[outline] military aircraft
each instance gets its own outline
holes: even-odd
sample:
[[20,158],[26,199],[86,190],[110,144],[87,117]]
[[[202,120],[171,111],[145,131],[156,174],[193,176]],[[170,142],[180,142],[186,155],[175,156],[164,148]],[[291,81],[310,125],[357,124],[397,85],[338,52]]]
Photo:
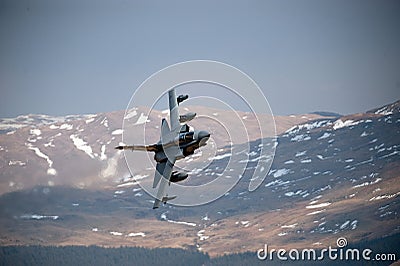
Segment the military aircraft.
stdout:
[[116,149],[121,150],[133,150],[155,152],[154,159],[157,163],[153,184],[154,189],[159,184],[157,195],[154,202],[153,209],[159,208],[161,202],[165,204],[170,200],[174,200],[176,196],[169,197],[166,192],[166,185],[171,183],[183,181],[188,177],[188,173],[183,173],[173,170],[175,161],[194,154],[195,150],[205,145],[211,134],[206,131],[190,130],[189,126],[185,123],[193,119],[197,113],[188,113],[184,115],[179,115],[178,105],[185,100],[188,99],[188,95],[180,95],[176,97],[175,89],[168,90],[170,117],[170,127],[166,119],[162,119],[161,128],[161,137],[158,143],[151,145],[135,145],[117,146]]

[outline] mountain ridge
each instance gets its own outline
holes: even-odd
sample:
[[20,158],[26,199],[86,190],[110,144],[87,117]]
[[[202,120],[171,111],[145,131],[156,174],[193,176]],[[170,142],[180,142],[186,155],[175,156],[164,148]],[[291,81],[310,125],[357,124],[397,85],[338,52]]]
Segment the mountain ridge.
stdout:
[[[249,143],[251,149],[245,162],[236,165],[246,165],[246,171],[236,186],[221,198],[206,205],[195,207],[177,207],[168,205],[156,211],[151,210],[152,198],[143,191],[138,184],[151,179],[153,170],[145,166],[129,175],[122,157],[117,157],[115,151],[107,148],[102,153],[102,146],[111,147],[120,141],[120,134],[111,134],[120,128],[121,116],[106,116],[86,117],[78,122],[59,122],[39,128],[22,128],[11,134],[0,134],[2,193],[0,197],[0,237],[2,245],[24,244],[79,245],[133,246],[156,247],[160,246],[192,248],[208,252],[213,256],[246,251],[256,251],[267,242],[276,247],[292,248],[333,246],[340,235],[354,242],[369,240],[398,233],[398,228],[400,155],[399,130],[400,117],[396,104],[389,107],[381,107],[372,112],[330,118],[317,116],[302,118],[302,116],[280,118],[281,128],[274,160],[265,180],[255,192],[248,192],[248,185],[260,152],[260,140],[255,137]],[[229,159],[228,150],[224,149],[215,154],[217,158],[206,170],[191,174],[187,182],[198,182],[215,178]],[[159,122],[158,112],[141,121],[153,120]],[[18,188],[18,182],[33,180],[31,185]],[[72,183],[58,181],[65,170],[63,177],[71,179]],[[51,154],[52,148],[63,153],[61,155]],[[47,171],[54,167],[58,175]],[[25,167],[25,173],[14,170]],[[138,122],[142,111],[137,109]],[[158,133],[155,129],[152,137],[157,138]],[[36,162],[40,167],[28,166]],[[241,143],[234,148],[241,150]],[[60,160],[66,163],[63,169]],[[138,158],[146,155],[139,153]]]

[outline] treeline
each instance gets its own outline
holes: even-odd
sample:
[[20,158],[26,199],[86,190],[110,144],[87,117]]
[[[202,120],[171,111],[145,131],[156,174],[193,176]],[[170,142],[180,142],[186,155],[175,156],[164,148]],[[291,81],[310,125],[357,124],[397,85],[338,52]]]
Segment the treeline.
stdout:
[[[319,260],[313,261],[295,261],[291,260],[283,261],[279,261],[275,256],[275,259],[262,261],[258,259],[255,252],[250,252],[226,255],[215,258],[210,258],[209,255],[198,251],[194,249],[162,248],[151,249],[138,247],[107,248],[96,246],[2,246],[0,249],[0,265],[75,265],[134,265],[140,266],[161,265],[166,266],[171,265],[175,266],[184,265],[194,266],[201,265],[207,266],[212,265],[224,266],[245,265],[332,265],[389,265],[395,261],[371,261],[337,260],[333,261],[326,257],[323,261]],[[349,244],[346,248],[371,249],[373,254],[380,253],[394,253],[396,256],[396,260],[400,260],[400,234],[390,236],[353,245]]]
[[96,246],[4,246],[0,248],[0,265],[75,265],[73,266],[82,265],[141,265],[145,266],[154,265],[202,265],[210,261],[209,255],[200,252],[173,248],[162,248],[150,249],[138,247],[105,248]]

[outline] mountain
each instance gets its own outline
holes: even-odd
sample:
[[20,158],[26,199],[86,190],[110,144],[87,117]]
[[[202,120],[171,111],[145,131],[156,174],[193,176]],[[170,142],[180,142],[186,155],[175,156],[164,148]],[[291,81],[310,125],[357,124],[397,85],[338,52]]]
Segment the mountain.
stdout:
[[[102,188],[108,185],[112,186],[121,179],[129,177],[129,173],[122,153],[114,149],[122,140],[122,131],[125,111],[88,115],[72,115],[64,117],[52,117],[45,115],[26,115],[15,118],[0,119],[0,127],[2,134],[0,134],[0,169],[0,194],[17,190],[28,189],[38,185],[49,186],[65,185],[80,188]],[[129,132],[132,138],[143,144],[144,138],[142,131],[143,126],[146,122],[146,142],[151,144],[157,142],[160,134],[159,129],[161,118],[167,116],[169,112],[153,110],[149,115],[149,108],[140,107],[129,111],[124,118],[134,120],[133,131]],[[319,115],[308,114],[308,115],[285,117],[276,117],[277,132],[281,132],[301,121],[315,120]],[[192,107],[192,110],[200,114],[224,120],[229,124],[239,123],[232,120],[232,112],[202,107]],[[256,131],[251,129],[256,125],[249,114],[238,112],[247,126],[250,140],[260,138]],[[224,130],[216,131],[211,128],[209,132],[214,132],[213,138],[217,143],[228,144],[226,135]],[[209,121],[198,118],[192,124],[197,128],[210,128]],[[138,154],[136,158],[143,167],[138,172],[153,166],[146,163],[142,154]],[[238,135],[236,138],[240,144],[248,141],[247,137]]]
[[[239,134],[231,147],[224,132],[213,132],[213,141],[202,154],[184,162],[193,169],[200,164],[209,149],[215,148],[214,159],[204,171],[193,171],[186,182],[196,184],[211,181],[220,175],[233,153],[249,145],[248,160],[235,162],[232,173],[244,165],[247,169],[235,187],[216,201],[196,207],[178,207],[167,205],[155,211],[151,209],[153,199],[143,191],[139,184],[152,180],[152,165],[143,160],[145,153],[132,153],[137,162],[131,177],[122,153],[112,149],[122,141],[122,124],[125,118],[135,118],[137,126],[148,125],[145,138],[142,132],[129,133],[146,143],[158,141],[160,121],[168,112],[153,110],[149,115],[147,107],[139,107],[131,110],[92,115],[57,117],[34,115],[0,120],[0,169],[0,240],[2,245],[81,245],[163,247],[195,249],[207,252],[213,256],[247,251],[254,252],[268,244],[276,248],[321,248],[335,245],[338,237],[344,237],[351,243],[359,243],[399,233],[400,157],[400,101],[367,112],[340,117],[315,114],[275,117],[278,137],[275,156],[270,170],[261,186],[251,193],[248,188],[255,166],[260,158],[261,141],[256,131],[250,129],[248,138]],[[229,123],[233,127],[240,127],[238,119],[233,120],[233,112],[200,107],[187,107],[187,111],[191,111]],[[213,128],[211,121],[198,117],[190,124],[197,128]],[[254,121],[250,114],[239,112],[240,122],[253,129]],[[268,119],[260,114],[261,121]]]

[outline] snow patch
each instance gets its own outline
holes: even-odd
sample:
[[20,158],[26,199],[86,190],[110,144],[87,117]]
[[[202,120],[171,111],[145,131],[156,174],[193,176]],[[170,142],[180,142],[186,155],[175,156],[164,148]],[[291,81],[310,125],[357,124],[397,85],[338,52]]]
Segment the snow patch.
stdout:
[[200,241],[201,241],[205,240],[209,238],[209,236],[205,236],[204,234],[205,232],[204,228],[203,230],[198,231],[197,236],[198,236]]
[[49,168],[47,171],[47,174],[50,175],[57,175],[57,171],[53,168]]
[[342,225],[341,224],[339,228],[342,230],[347,229],[347,228],[352,230],[356,229],[358,221],[356,220],[350,221],[352,220],[349,220],[345,221]]
[[292,160],[287,160],[289,161],[285,161],[284,164],[292,164],[295,162]]
[[30,214],[25,214],[20,216],[21,219],[25,219],[40,220],[44,220],[42,219],[49,220],[56,220],[60,217],[59,216],[53,215],[46,215]]
[[343,121],[340,119],[339,119],[335,121],[333,127],[334,130],[340,129],[346,127],[353,126],[358,124],[363,121],[362,120],[360,121],[349,120]]
[[115,130],[110,134],[115,135],[121,135],[123,133],[123,129],[118,129],[116,130]]
[[200,219],[202,220],[207,221],[211,220],[210,219],[207,214],[205,216]]
[[131,186],[139,184],[138,182],[128,182],[126,183],[125,183],[117,185],[118,188]]
[[291,192],[293,191],[287,192],[286,191],[285,196],[290,197],[297,195],[299,195],[303,197],[304,198],[310,195],[309,194],[306,189],[306,191],[300,190],[295,191],[297,192]]
[[146,123],[146,122],[150,122],[150,120],[148,120],[148,116],[144,115],[144,113],[141,113],[140,117],[138,119],[135,124],[136,125],[138,125]]
[[400,155],[400,152],[398,151],[394,151],[394,152],[387,154],[383,156],[379,157],[379,159],[382,159],[390,157],[395,155],[398,154]]
[[133,180],[138,181],[143,179],[149,176],[147,175],[143,175],[137,174],[139,175],[134,175],[132,178]]
[[72,130],[73,129],[73,125],[71,124],[62,124],[59,128],[59,129],[66,130]]
[[301,142],[302,141],[306,141],[311,139],[311,137],[305,134],[299,134],[301,135],[297,135],[291,138],[291,141]]
[[101,124],[105,127],[108,128],[108,121],[107,117],[104,117],[102,121],[99,123]]
[[322,136],[317,139],[320,140],[325,139],[331,136],[333,134],[326,132],[322,135]]
[[37,156],[46,160],[48,164],[49,168],[47,171],[47,174],[50,175],[56,175],[57,173],[55,169],[53,167],[52,169],[53,162],[47,155],[40,151],[40,149],[36,147],[32,146],[33,145],[29,143],[29,144],[26,143],[27,148],[34,151]]
[[210,161],[216,160],[220,160],[231,156],[233,154],[231,153],[225,153],[227,154],[217,155],[213,157],[208,159]]
[[269,174],[269,175],[273,175],[276,178],[280,177],[289,173],[290,171],[290,169],[282,168],[284,169],[271,170]]
[[101,150],[100,160],[106,160],[107,158],[106,153],[105,155],[106,146],[104,145],[102,145]]
[[26,165],[26,163],[18,160],[10,160],[8,164],[10,166],[16,165],[17,166],[22,166]]
[[276,186],[280,186],[290,183],[290,181],[282,181],[281,179],[277,179],[275,180],[270,182],[265,185],[265,187]]
[[137,114],[137,108],[133,108],[128,110],[127,110],[126,114],[124,118],[125,119],[129,119],[136,116]]
[[[243,227],[247,227],[250,226],[250,221],[244,220],[246,221],[240,221],[240,223]],[[235,224],[240,224],[238,222]]]
[[390,110],[388,106],[384,106],[386,107],[382,107],[382,108],[377,110],[375,113],[376,114],[384,115],[385,116],[393,114],[393,111]]
[[31,135],[40,136],[41,134],[41,130],[39,129],[31,129],[30,132]]
[[282,225],[281,228],[294,228],[299,224],[297,223],[289,225]]
[[54,139],[50,139],[50,141],[49,142],[44,144],[45,147],[55,147],[55,145],[53,143]]
[[98,115],[87,115],[88,120],[87,118],[85,121],[85,123],[88,124],[94,121],[97,116]]
[[347,220],[347,221],[343,223],[340,227],[341,230],[342,228],[342,230],[346,228],[350,223],[350,220]]
[[138,236],[145,237],[146,235],[146,234],[142,232],[137,232],[139,233],[130,233],[126,236],[129,237],[134,237]]
[[324,203],[316,204],[314,205],[310,205],[306,206],[306,209],[312,209],[325,207],[331,205],[331,204],[330,202],[326,202]]
[[[313,129],[329,125],[332,123],[328,120],[320,120],[312,123],[308,123],[294,126],[286,131],[287,135],[292,135],[296,134],[302,130],[308,130],[308,131]],[[306,117],[301,117],[304,118],[308,118]]]
[[169,223],[180,224],[186,225],[194,227],[197,226],[195,223],[180,221],[169,220],[166,215],[166,211],[165,213],[162,213],[160,217],[162,221],[163,220],[169,222]]
[[361,137],[365,137],[371,134],[369,132],[368,134],[365,130],[360,136]]
[[386,195],[386,194],[378,196],[375,196],[368,200],[371,201],[386,199],[390,199],[398,196],[399,194],[400,196],[400,192],[396,192],[398,193],[390,194]]
[[351,230],[352,230],[356,229],[358,222],[358,220],[355,220],[351,222],[350,226]]
[[325,209],[321,210],[313,211],[313,212],[306,214],[309,215],[313,215],[321,213],[327,210]]
[[295,157],[299,157],[305,155],[307,152],[307,150],[302,151],[298,152],[297,152],[295,156]]
[[93,159],[94,157],[92,149],[87,143],[76,135],[72,134],[74,135],[70,135],[70,138],[73,142],[77,149],[78,149],[84,152],[88,155]]
[[376,178],[376,180],[369,182],[365,182],[361,184],[353,186],[353,188],[357,188],[366,186],[370,185],[375,184],[382,180],[382,178]]

